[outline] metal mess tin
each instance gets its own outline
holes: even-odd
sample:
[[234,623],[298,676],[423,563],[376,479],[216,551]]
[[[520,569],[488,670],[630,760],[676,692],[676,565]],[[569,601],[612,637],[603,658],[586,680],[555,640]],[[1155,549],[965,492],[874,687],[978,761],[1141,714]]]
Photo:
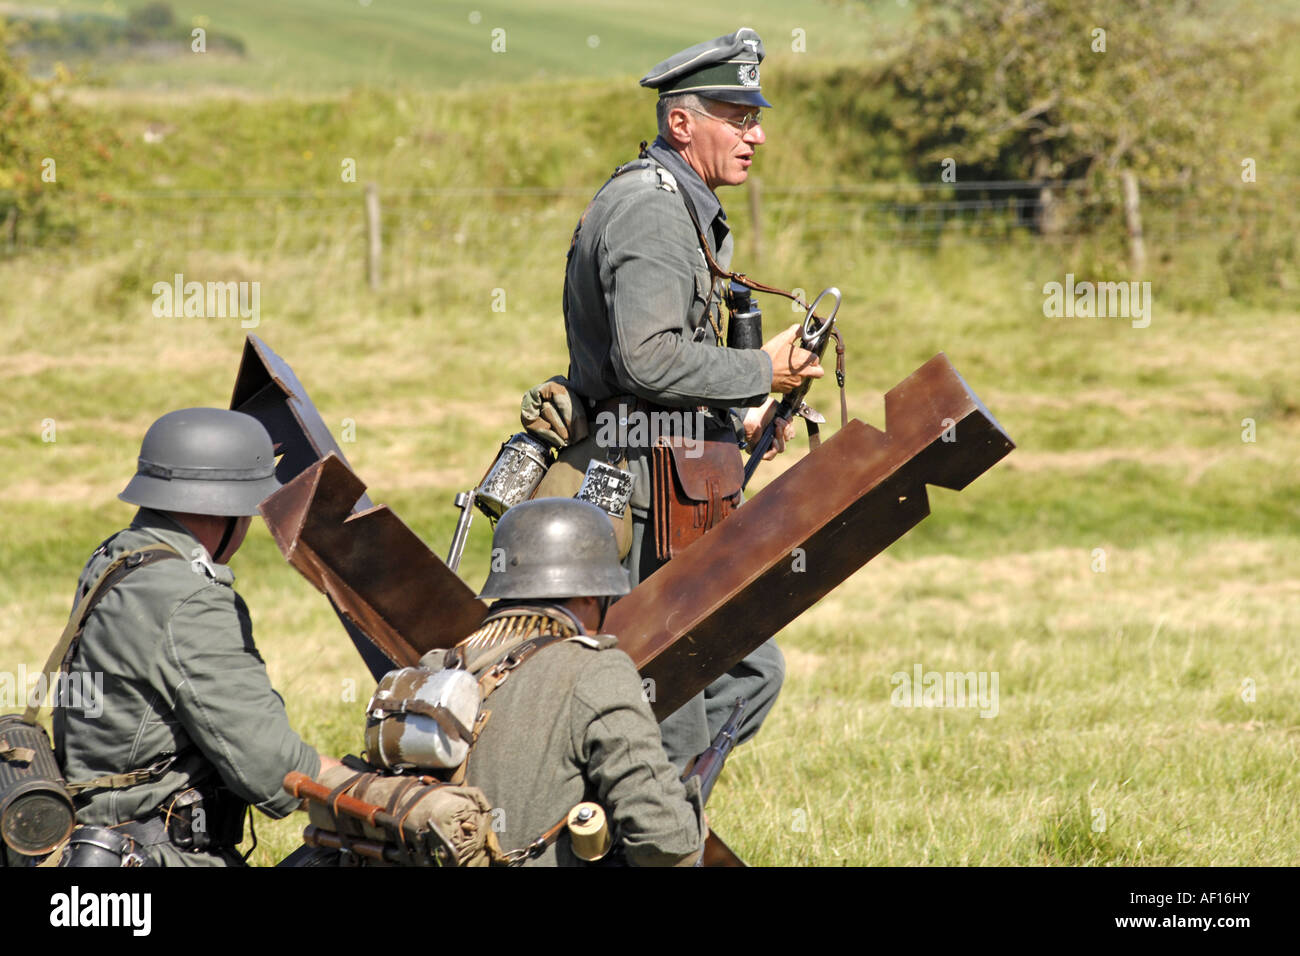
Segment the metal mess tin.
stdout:
[[388,672],[380,682],[367,708],[366,746],[368,759],[373,764],[398,771],[416,768],[448,769],[458,767],[468,753],[469,743],[456,735],[455,722],[467,730],[473,729],[482,700],[478,681],[466,670],[409,667]]
[[529,500],[541,482],[553,461],[553,456],[549,447],[526,432],[518,432],[503,444],[495,460],[476,491],[476,505],[489,517],[498,518],[509,508],[523,501]]

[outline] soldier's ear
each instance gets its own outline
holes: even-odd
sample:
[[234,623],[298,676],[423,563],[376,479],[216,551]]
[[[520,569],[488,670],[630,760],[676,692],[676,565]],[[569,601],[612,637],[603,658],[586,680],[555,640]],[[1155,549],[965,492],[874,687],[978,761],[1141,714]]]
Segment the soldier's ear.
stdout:
[[693,140],[693,120],[692,113],[684,107],[673,107],[668,114],[668,127],[677,143],[688,146]]

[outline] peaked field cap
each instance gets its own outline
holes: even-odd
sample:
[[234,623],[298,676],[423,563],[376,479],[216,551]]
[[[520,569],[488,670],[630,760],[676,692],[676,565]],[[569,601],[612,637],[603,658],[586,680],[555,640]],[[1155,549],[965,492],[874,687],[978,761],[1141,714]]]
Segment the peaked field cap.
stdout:
[[691,93],[726,102],[763,107],[773,106],[761,95],[759,65],[765,56],[762,41],[754,30],[743,27],[732,33],[701,43],[675,54],[654,67],[639,81],[642,86],[656,89],[661,97]]

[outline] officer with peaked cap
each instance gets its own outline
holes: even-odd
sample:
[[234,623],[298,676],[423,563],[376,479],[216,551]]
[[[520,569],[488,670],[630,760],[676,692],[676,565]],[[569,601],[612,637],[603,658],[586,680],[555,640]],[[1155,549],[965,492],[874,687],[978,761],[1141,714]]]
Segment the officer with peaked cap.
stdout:
[[[598,634],[610,600],[629,592],[628,575],[620,565],[615,535],[605,512],[590,503],[569,498],[546,498],[517,504],[502,515],[493,538],[493,568],[480,597],[495,600],[483,624],[460,645],[466,667],[477,676],[530,642],[551,641],[525,659],[483,704],[491,714],[468,757],[465,782],[484,790],[497,810],[498,840],[506,848],[527,847],[578,803],[589,799],[603,806],[624,860],[634,865],[689,865],[698,858],[705,834],[698,779],[684,784],[667,759],[640,678],[630,658],[616,648],[614,637]],[[578,861],[566,834],[527,865],[576,865]],[[445,651],[431,651],[421,663],[440,668]]]
[[117,558],[141,550],[127,565],[132,569],[110,587],[92,609],[66,664],[73,687],[102,676],[102,698],[92,706],[55,706],[55,744],[65,777],[74,785],[79,824],[115,828],[166,866],[222,866],[242,863],[235,851],[249,804],[277,819],[295,809],[298,802],[280,788],[285,773],[296,770],[312,776],[337,761],[321,757],[294,732],[253,641],[248,608],[232,587],[234,576],[226,563],[240,547],[260,502],[277,488],[275,451],[264,427],[250,415],[221,409],[191,408],[166,414],[150,427],[141,446],[137,471],[119,498],[140,507],[129,527],[102,542],[79,577],[78,602]]
[[695,93],[713,100],[765,108],[773,106],[762,96],[759,69],[764,56],[762,41],[754,30],[742,27],[734,33],[695,45],[678,53],[654,67],[640,82],[642,86],[657,90],[661,98],[691,93]]
[[[586,398],[588,418],[701,410],[706,439],[730,444],[738,466],[741,444],[754,440],[775,404],[769,393],[789,391],[805,378],[824,374],[812,354],[794,346],[798,325],[790,326],[757,350],[722,347],[720,305],[723,289],[706,262],[705,249],[723,269],[729,268],[734,243],[716,188],[744,183],[765,136],[759,108],[770,106],[761,89],[762,41],[752,29],[744,29],[686,49],[653,68],[640,83],[657,91],[658,136],[640,159],[620,167],[587,207],[575,231],[568,257],[563,301],[570,360],[568,378],[574,391]],[[738,696],[747,697],[753,709],[740,739],[751,737],[774,702],[784,675],[783,657],[770,640],[661,724],[666,751],[679,767],[706,748]],[[632,500],[633,534],[627,565],[634,585],[663,564],[655,546],[651,450],[643,445],[620,449],[636,479]],[[794,426],[784,423],[771,454],[781,451]]]

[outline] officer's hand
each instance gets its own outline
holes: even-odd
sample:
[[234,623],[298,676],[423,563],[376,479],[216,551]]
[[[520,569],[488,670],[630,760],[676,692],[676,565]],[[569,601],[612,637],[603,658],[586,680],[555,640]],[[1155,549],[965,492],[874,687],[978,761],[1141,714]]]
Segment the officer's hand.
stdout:
[[785,419],[778,419],[774,431],[774,445],[764,454],[764,460],[770,460],[785,450],[786,442],[794,439],[796,431],[793,421]]
[[[747,410],[743,420],[744,429],[747,445],[751,450],[765,428],[775,413],[777,402],[776,397],[769,397],[764,404]],[[795,435],[795,429],[792,422],[783,419],[778,421],[774,431],[774,443],[764,455],[764,460],[770,460],[783,451],[788,440],[792,440]]]
[[821,378],[825,373],[816,356],[796,344],[799,339],[801,325],[796,323],[772,338],[762,347],[771,359],[773,369],[771,387],[771,392],[786,393],[797,387],[803,378]]

